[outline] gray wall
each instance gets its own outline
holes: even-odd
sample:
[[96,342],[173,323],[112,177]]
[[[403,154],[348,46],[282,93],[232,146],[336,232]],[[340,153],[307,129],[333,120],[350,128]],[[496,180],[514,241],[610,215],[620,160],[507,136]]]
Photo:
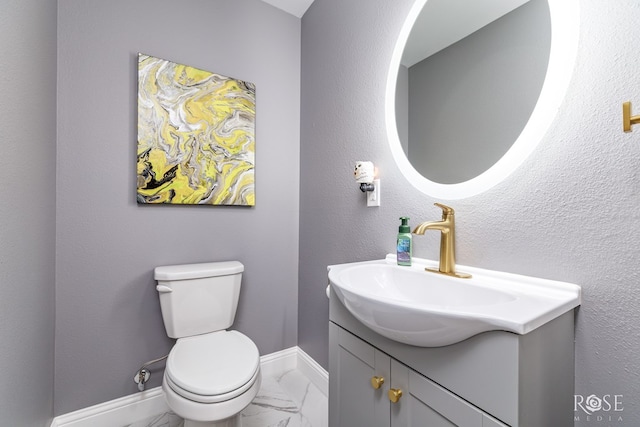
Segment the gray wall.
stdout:
[[[387,147],[383,107],[387,67],[395,37],[412,0],[353,2],[317,0],[302,20],[302,116],[301,171],[298,181],[298,101],[300,21],[261,3],[245,1],[204,2],[59,0],[59,143],[57,190],[55,170],[56,1],[6,0],[0,7],[0,59],[4,148],[0,161],[3,203],[0,207],[0,338],[4,346],[0,356],[0,412],[7,425],[46,425],[51,415],[53,378],[54,256],[57,252],[56,414],[136,392],[131,377],[142,362],[167,352],[172,342],[164,336],[151,270],[158,264],[238,258],[248,266],[236,327],[251,336],[266,354],[297,343],[326,367],[328,302],[324,294],[327,264],[377,258],[393,251],[399,215],[409,215],[415,222],[439,217],[433,198],[417,193],[399,172]],[[640,302],[638,167],[640,129],[625,135],[620,126],[620,102],[630,99],[640,106],[640,55],[628,40],[639,37],[640,10],[633,0],[620,1],[615,8],[597,0],[581,0],[581,44],[575,77],[557,119],[532,157],[504,183],[484,194],[452,204],[458,211],[459,263],[574,282],[583,285],[584,301],[577,317],[576,352],[576,394],[623,394],[624,422],[612,425],[640,425]],[[258,85],[257,205],[255,209],[135,206],[135,54],[140,51],[249,80]],[[351,175],[354,160],[375,160],[383,180],[382,207],[368,208]],[[228,19],[231,10],[250,20],[249,32],[234,32],[246,56],[215,38],[238,27]],[[438,236],[416,238],[415,255],[437,258]],[[169,27],[175,4],[193,11],[187,31]],[[154,371],[151,387],[159,384],[161,370]],[[298,182],[300,186],[300,235],[298,240]],[[299,243],[299,289],[295,286]],[[584,418],[575,425],[590,425]]]
[[56,68],[56,0],[3,0],[0,5],[0,106],[2,150],[0,156],[0,295],[0,373],[0,424],[11,426],[43,426],[51,421],[53,402],[53,351],[54,333],[55,209],[56,105],[55,90]]
[[527,3],[456,43],[409,68],[408,99],[408,151],[411,162],[415,169],[428,179],[444,184],[459,183],[474,178],[488,169],[505,154],[524,128],[537,102],[547,69],[551,34],[548,4],[546,0],[535,0]]
[[[640,213],[639,187],[640,127],[625,135],[621,128],[621,102],[632,99],[636,115],[640,110],[640,55],[631,41],[640,37],[640,9],[634,0],[617,1],[615,8],[599,0],[580,0],[581,38],[576,70],[567,97],[551,127],[534,154],[507,180],[482,195],[450,203],[456,209],[458,226],[458,261],[462,264],[578,283],[583,287],[583,304],[576,318],[576,394],[588,395],[623,394],[624,422],[610,425],[640,425]],[[324,291],[327,284],[326,268],[328,264],[379,258],[394,250],[399,215],[409,215],[412,223],[439,218],[440,210],[432,205],[437,200],[416,191],[401,174],[393,160],[387,143],[384,115],[385,81],[395,39],[412,0],[358,2],[335,0],[316,0],[302,20],[302,67],[301,188],[313,188],[300,194],[299,345],[326,367],[328,306]],[[373,160],[378,166],[382,183],[382,207],[369,209],[351,174],[355,160]],[[414,255],[434,259],[438,256],[438,234],[416,237]],[[581,413],[582,417],[575,425],[590,425]]]
[[[138,391],[131,378],[143,362],[167,354],[173,342],[165,336],[152,270],[159,265],[237,259],[246,265],[235,327],[255,340],[262,355],[297,345],[297,299],[300,88],[300,20],[257,0],[113,0],[59,0],[58,43],[58,136],[56,322],[55,414],[61,414]],[[138,51],[255,83],[257,88],[256,155],[256,208],[188,206],[138,206],[135,201],[137,60]],[[154,367],[149,387],[160,385],[163,366]]]

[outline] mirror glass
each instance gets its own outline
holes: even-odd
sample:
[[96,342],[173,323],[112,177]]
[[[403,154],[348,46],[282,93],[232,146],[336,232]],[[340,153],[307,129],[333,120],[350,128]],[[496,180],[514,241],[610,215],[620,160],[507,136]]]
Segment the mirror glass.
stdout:
[[385,109],[389,140],[395,160],[412,184],[429,195],[444,199],[458,199],[482,192],[499,182],[515,170],[535,147],[554,118],[571,76],[577,47],[578,24],[576,0],[484,0],[476,2],[461,0],[417,0],[402,29],[393,54],[388,77]]
[[509,149],[528,121],[541,91],[548,63],[551,35],[549,11],[547,0],[494,1],[490,0],[468,2],[465,9],[456,4],[461,0],[429,0],[424,6],[412,29],[400,63],[396,93],[396,120],[401,143],[413,167],[427,179],[444,184],[455,184],[474,178],[495,164]]

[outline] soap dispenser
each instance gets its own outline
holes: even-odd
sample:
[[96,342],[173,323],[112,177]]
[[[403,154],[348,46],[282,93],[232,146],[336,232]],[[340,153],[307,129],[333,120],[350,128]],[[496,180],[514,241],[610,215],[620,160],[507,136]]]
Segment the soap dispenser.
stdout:
[[408,222],[410,218],[406,217],[400,217],[401,223],[399,227],[399,231],[397,239],[397,264],[403,266],[411,266],[412,258],[412,237],[410,228]]

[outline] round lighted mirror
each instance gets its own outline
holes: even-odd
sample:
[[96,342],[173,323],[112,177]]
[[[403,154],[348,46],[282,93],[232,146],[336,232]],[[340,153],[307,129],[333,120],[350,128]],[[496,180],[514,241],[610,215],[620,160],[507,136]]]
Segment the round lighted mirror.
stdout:
[[[462,13],[470,7],[470,2],[462,0],[416,0],[400,32],[392,57],[387,80],[385,110],[388,136],[394,159],[403,173],[414,186],[426,194],[440,199],[453,200],[472,196],[487,190],[504,179],[521,165],[542,138],[555,117],[572,75],[577,50],[579,25],[577,0],[484,0],[472,3],[481,5],[478,10]],[[447,18],[443,5],[454,7],[451,18]],[[421,33],[425,19],[431,32]],[[478,80],[484,74],[489,80]],[[536,19],[532,26],[526,21]]]

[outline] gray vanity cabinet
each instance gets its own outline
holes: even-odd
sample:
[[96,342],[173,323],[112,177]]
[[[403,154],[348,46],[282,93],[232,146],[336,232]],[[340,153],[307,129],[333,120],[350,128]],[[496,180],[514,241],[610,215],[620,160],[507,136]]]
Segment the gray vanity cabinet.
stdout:
[[[336,297],[331,293],[329,332],[329,427],[432,427],[449,426],[472,427],[573,427],[574,313],[569,311],[523,336],[502,331],[486,332],[449,346],[428,348],[411,346],[390,340],[374,332],[355,319]],[[397,403],[391,403],[388,394],[390,389],[402,389],[402,395]],[[372,377],[385,378],[379,389],[372,388]]]
[[[329,395],[330,403],[330,427],[411,427],[415,426],[442,427],[506,427],[506,426],[435,383],[336,325],[330,323],[330,374],[340,379],[331,382]],[[396,402],[391,402],[390,391],[402,394]]]
[[[329,422],[330,427],[389,427],[390,413],[390,407],[386,392],[390,376],[390,357],[372,346],[330,323],[330,350],[332,354],[330,358],[330,370],[340,381],[330,383],[329,397],[332,401]],[[378,389],[374,389],[371,381],[375,377],[383,381]]]
[[391,358],[391,375],[393,388],[403,390],[403,395],[396,404],[392,405],[391,418],[391,427],[407,426],[451,427],[455,426],[464,427],[507,427],[506,425],[484,413],[474,406],[402,364]]

